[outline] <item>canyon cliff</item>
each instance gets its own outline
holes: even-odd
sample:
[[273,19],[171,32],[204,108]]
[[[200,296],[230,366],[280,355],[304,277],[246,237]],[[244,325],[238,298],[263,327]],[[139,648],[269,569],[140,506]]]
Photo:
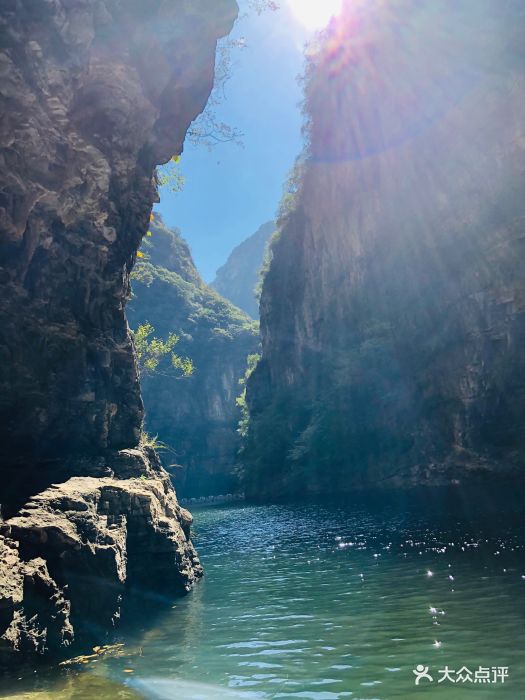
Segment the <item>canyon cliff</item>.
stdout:
[[97,639],[118,620],[124,594],[131,589],[176,593],[187,590],[202,572],[189,536],[190,515],[178,505],[172,485],[153,450],[139,446],[143,413],[134,349],[123,309],[130,292],[129,276],[156,197],[155,166],[180,153],[188,126],[205,106],[213,84],[216,42],[231,29],[238,7],[233,0],[118,2],[111,0],[47,1],[7,0],[1,4],[1,101],[0,276],[0,418],[2,425],[0,459],[2,515],[0,542],[0,650],[61,651],[87,629]]
[[333,20],[309,55],[305,82],[308,146],[304,164],[298,168],[296,202],[280,220],[260,298],[262,358],[247,384],[250,427],[245,448],[247,492],[253,498],[352,492],[363,488],[497,482],[525,476],[525,138],[524,12],[522,2],[497,3],[488,0],[363,2],[345,1],[341,16]]
[[191,376],[182,377],[170,365],[170,358],[166,357],[155,372],[144,372],[141,381],[145,410],[145,426],[148,433],[168,446],[159,453],[166,465],[176,464],[170,471],[180,497],[198,497],[232,493],[238,489],[236,470],[239,436],[237,430],[240,414],[236,399],[242,391],[238,381],[244,377],[248,355],[256,353],[259,347],[258,324],[204,283],[194,265],[188,245],[176,230],[167,228],[157,214],[150,226],[150,235],[144,239],[141,258],[131,274],[133,294],[127,309],[130,325],[134,329],[148,322],[153,328],[152,336],[166,340],[171,332],[180,338],[174,350],[179,356],[190,358],[194,367]]
[[217,270],[216,276],[211,286],[254,319],[259,319],[257,292],[260,274],[268,244],[275,229],[275,222],[268,222],[260,226],[257,231],[233,249],[224,265]]

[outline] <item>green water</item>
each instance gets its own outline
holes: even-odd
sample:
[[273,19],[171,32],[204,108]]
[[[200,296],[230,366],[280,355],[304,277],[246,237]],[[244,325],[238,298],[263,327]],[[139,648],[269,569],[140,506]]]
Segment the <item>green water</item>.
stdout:
[[[196,510],[195,539],[207,576],[186,599],[176,601],[160,617],[143,621],[123,637],[125,656],[99,659],[77,668],[21,675],[10,682],[10,695],[35,698],[177,698],[308,698],[312,700],[414,698],[478,699],[525,698],[525,540],[520,520],[509,521],[485,516],[474,522],[461,515],[409,514],[383,509],[306,506],[238,506]],[[443,668],[509,667],[506,683],[436,682]],[[413,670],[418,663],[427,666],[434,680],[415,687]]]

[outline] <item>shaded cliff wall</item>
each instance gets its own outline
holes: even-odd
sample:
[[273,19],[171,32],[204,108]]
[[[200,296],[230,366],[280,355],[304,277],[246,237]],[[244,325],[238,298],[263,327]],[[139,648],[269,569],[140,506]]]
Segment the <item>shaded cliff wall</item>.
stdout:
[[180,336],[174,351],[179,355],[191,358],[195,368],[191,376],[182,378],[170,365],[169,357],[163,361],[156,372],[143,374],[141,381],[145,408],[145,426],[148,433],[168,445],[170,449],[159,453],[166,466],[175,463],[179,466],[170,469],[179,496],[192,497],[231,493],[238,488],[236,470],[239,441],[237,430],[240,414],[236,401],[241,392],[239,381],[245,374],[247,356],[259,350],[258,325],[203,282],[194,265],[188,245],[176,230],[169,230],[157,215],[151,226],[151,236],[144,239],[143,254],[132,274],[133,295],[127,310],[131,327],[135,328],[148,321],[155,329],[154,335],[166,339],[171,332]]
[[[188,532],[191,516],[179,507],[168,477],[152,450],[137,448],[143,413],[133,347],[123,309],[129,293],[129,275],[155,199],[154,166],[181,152],[186,129],[204,107],[212,86],[217,39],[229,31],[238,9],[234,0],[128,0],[33,1],[5,0],[0,5],[1,140],[0,197],[0,418],[3,436],[0,445],[1,501],[3,516],[12,516],[32,496],[19,515],[0,523],[0,650],[50,651],[65,648],[85,628],[98,639],[118,620],[123,593],[131,588],[166,589],[173,594],[187,589],[202,572]],[[163,573],[145,581],[140,561],[150,568],[149,551]]]
[[525,459],[525,341],[525,108],[524,12],[520,2],[398,2],[347,2],[341,18],[331,24],[306,70],[306,104],[309,153],[293,211],[280,222],[280,237],[274,244],[260,304],[263,356],[248,385],[251,424],[246,449],[248,489],[254,497],[341,491],[364,487],[463,482],[470,478],[522,476]]
[[4,479],[24,478],[14,487],[18,498],[24,490],[35,491],[30,479],[38,479],[37,488],[49,484],[54,461],[72,453],[93,454],[137,444],[143,411],[133,353],[123,308],[129,292],[129,274],[157,192],[152,178],[154,166],[181,151],[186,129],[205,104],[212,85],[216,39],[229,30],[236,8],[233,0],[185,2],[122,2],[94,0],[37,3],[14,0],[2,4],[1,104],[2,122],[0,277],[3,289],[0,301],[0,419],[3,429],[0,464]]
[[259,274],[262,268],[266,249],[271,236],[275,230],[275,222],[268,222],[260,226],[257,231],[233,249],[225,264],[218,269],[214,281],[210,284],[218,292],[255,319],[259,318],[258,300],[255,293],[259,282]]

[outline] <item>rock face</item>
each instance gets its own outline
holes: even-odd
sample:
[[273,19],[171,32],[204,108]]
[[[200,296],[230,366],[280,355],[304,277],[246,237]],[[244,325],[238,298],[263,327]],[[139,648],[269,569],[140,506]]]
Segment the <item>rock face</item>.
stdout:
[[238,487],[236,468],[239,439],[237,430],[240,414],[236,399],[242,391],[238,381],[244,376],[248,355],[258,352],[259,340],[257,324],[204,283],[194,265],[189,248],[178,232],[167,228],[156,214],[151,227],[151,236],[145,239],[142,250],[144,256],[137,264],[132,274],[133,295],[128,307],[128,316],[133,329],[148,321],[154,328],[154,335],[166,339],[170,333],[176,333],[180,339],[174,350],[179,355],[191,358],[195,368],[192,376],[182,378],[170,366],[169,357],[153,374],[144,373],[141,381],[146,412],[146,431],[174,449],[160,453],[166,465],[177,463],[180,467],[170,469],[179,495],[186,497],[209,496],[234,492]]
[[233,249],[225,264],[217,270],[216,277],[211,286],[254,319],[259,319],[259,310],[255,292],[259,279],[259,273],[263,264],[265,252],[271,236],[275,229],[275,222],[266,222],[257,231]]
[[[107,577],[108,588],[87,589],[98,597],[115,596],[107,590],[133,585],[138,566],[130,563],[137,539],[162,552],[163,576],[149,582],[154,587],[161,578],[183,590],[200,571],[187,536],[187,527],[165,474],[152,455],[137,459],[148,487],[118,475],[124,450],[138,446],[143,413],[135,357],[123,309],[129,293],[129,275],[156,196],[154,166],[181,152],[186,129],[204,107],[212,87],[216,41],[230,29],[238,8],[233,0],[164,1],[119,3],[112,0],[47,1],[5,0],[0,11],[1,132],[0,243],[0,390],[2,513],[9,518],[2,543],[1,580],[14,581],[16,590],[2,587],[0,637],[14,647],[42,648],[71,638],[70,620],[79,622],[79,595],[71,594],[77,563],[83,574]],[[101,603],[103,626],[118,609],[113,602]],[[17,517],[17,511],[30,498],[28,507]],[[59,562],[59,545],[67,554]],[[30,614],[39,609],[36,622]],[[49,492],[50,483],[61,484]]]
[[[111,468],[100,463],[92,470],[108,476],[74,477],[33,497],[19,513],[4,524],[0,538],[0,606],[3,628],[0,645],[16,651],[63,652],[78,636],[83,640],[100,641],[119,619],[125,594],[131,590],[146,596],[152,592],[174,595],[186,592],[203,572],[189,538],[191,515],[178,505],[168,474],[163,470],[154,451],[145,448],[125,450],[113,456]],[[88,593],[96,590],[96,600]]]
[[346,2],[341,18],[331,24],[308,67],[306,85],[310,148],[293,210],[280,223],[280,237],[272,246],[272,261],[261,292],[261,326],[263,356],[248,385],[251,424],[246,449],[248,489],[253,497],[341,492],[376,486],[465,483],[473,479],[523,478],[525,463],[525,266],[525,110],[524,9],[520,2],[508,2],[503,13],[495,2],[462,0],[454,4],[398,0],[391,4]]
[[42,653],[49,647],[66,649],[75,637],[70,620],[70,602],[64,598],[63,593],[49,574],[45,560],[38,558],[22,561],[19,554],[18,543],[0,535],[0,628],[3,633],[0,639],[0,654],[15,651]]
[[[58,652],[73,641],[75,635],[98,642],[118,620],[125,593],[131,589],[146,594],[152,591],[173,595],[187,591],[203,571],[189,539],[191,515],[178,505],[168,474],[163,470],[152,448],[124,450],[114,456],[111,468],[100,463],[94,471],[108,476],[73,477],[64,483],[54,485],[31,499],[18,514],[2,526],[4,536],[0,541],[1,571],[5,590],[0,589],[6,627],[0,642],[17,650]],[[96,600],[88,593],[96,590]]]

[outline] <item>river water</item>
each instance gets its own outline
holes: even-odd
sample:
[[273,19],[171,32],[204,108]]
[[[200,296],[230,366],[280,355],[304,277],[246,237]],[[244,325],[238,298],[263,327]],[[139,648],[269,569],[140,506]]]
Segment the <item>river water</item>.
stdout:
[[[172,699],[265,698],[384,700],[391,698],[479,699],[525,698],[525,540],[521,517],[473,516],[470,511],[424,508],[414,512],[387,506],[252,506],[236,505],[195,510],[195,541],[206,571],[205,578],[186,598],[172,602],[161,616],[142,621],[138,612],[135,626],[120,637],[119,652],[58,670],[19,673],[2,696],[39,699],[138,698]],[[424,676],[416,686],[416,666],[429,667]]]

